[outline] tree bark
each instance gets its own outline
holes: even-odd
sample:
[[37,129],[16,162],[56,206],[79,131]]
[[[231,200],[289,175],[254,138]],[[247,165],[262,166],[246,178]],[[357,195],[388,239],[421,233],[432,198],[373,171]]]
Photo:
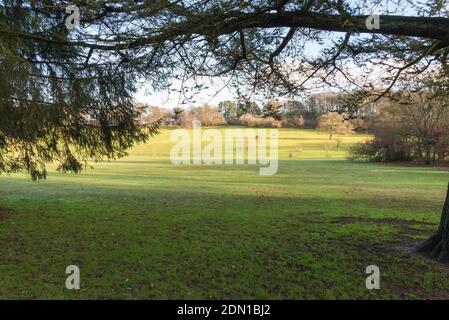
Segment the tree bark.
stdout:
[[430,165],[432,163],[431,158],[431,147],[427,145],[426,144],[425,153],[425,163],[426,165]]
[[434,258],[441,262],[449,262],[449,187],[446,198],[442,213],[439,227],[436,233],[422,244],[418,246],[416,250],[419,252],[426,253],[430,254],[432,258]]

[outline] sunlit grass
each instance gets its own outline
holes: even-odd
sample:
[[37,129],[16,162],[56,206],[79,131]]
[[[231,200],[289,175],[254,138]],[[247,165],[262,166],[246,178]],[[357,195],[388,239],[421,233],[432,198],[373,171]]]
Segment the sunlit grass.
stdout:
[[[259,165],[189,165],[173,166],[169,160],[171,129],[166,129],[147,144],[136,146],[127,158],[94,164],[94,169],[77,175],[56,173],[51,165],[48,181],[31,183],[26,175],[0,176],[0,206],[12,210],[0,215],[0,239],[3,245],[0,251],[0,298],[188,298],[275,298],[307,299],[320,298],[386,298],[449,297],[449,278],[446,270],[433,261],[398,248],[410,245],[431,234],[437,224],[448,180],[446,170],[347,162],[344,153],[350,144],[367,139],[366,135],[341,136],[342,146],[337,150],[336,139],[329,141],[325,133],[308,130],[281,129],[279,144],[279,170],[275,176],[259,176]],[[382,270],[382,289],[373,293],[365,288],[365,267],[371,264],[377,264]],[[65,266],[75,264],[81,268],[81,291],[65,290]],[[383,219],[410,221],[411,235],[397,224],[386,223]],[[331,144],[327,154],[324,144]]]

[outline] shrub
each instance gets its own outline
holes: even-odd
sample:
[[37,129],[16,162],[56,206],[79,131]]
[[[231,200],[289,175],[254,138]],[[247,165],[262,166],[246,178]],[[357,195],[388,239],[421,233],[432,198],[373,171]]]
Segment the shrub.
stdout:
[[201,123],[202,126],[213,126],[222,125],[226,123],[226,122],[223,115],[219,110],[217,107],[213,107],[206,104],[202,106],[198,107],[192,109],[191,112]]
[[363,142],[357,143],[349,147],[348,152],[347,159],[354,161],[359,160],[366,160],[372,162],[383,162],[406,161],[414,160],[413,152],[413,147],[411,143],[405,140],[398,140],[394,142],[390,141],[386,142],[378,138],[376,138]]
[[282,127],[295,128],[304,128],[305,126],[305,120],[303,116],[301,114],[300,116],[286,117],[282,120]]
[[359,142],[349,147],[348,152],[347,159],[351,160],[352,161],[360,160],[375,161],[380,161],[379,157],[378,156],[378,150],[375,149],[373,145],[373,140],[369,140],[365,142]]
[[244,114],[239,118],[240,124],[245,125],[250,127],[269,128],[278,128],[282,127],[282,122],[271,117],[266,117],[266,118],[254,116],[250,114]]
[[181,113],[179,117],[179,122],[181,126],[190,128],[194,119],[199,120],[202,126],[216,126],[225,124],[225,120],[222,114],[218,110],[218,108],[209,106],[205,104],[204,106],[196,107],[192,108]]

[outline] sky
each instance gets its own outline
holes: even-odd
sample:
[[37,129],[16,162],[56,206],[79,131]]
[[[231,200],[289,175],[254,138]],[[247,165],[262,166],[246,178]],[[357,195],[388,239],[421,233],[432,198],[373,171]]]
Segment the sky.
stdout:
[[[136,101],[169,109],[179,106],[183,108],[190,106],[197,106],[207,104],[217,106],[219,102],[227,100],[234,100],[237,98],[235,93],[226,86],[226,77],[221,79],[204,79],[204,84],[208,86],[208,89],[204,89],[194,95],[193,99],[185,100],[182,94],[180,97],[179,88],[181,87],[179,82],[174,81],[171,88],[168,91],[155,92],[149,84],[141,88],[135,95]],[[321,50],[322,46],[314,42],[311,42],[306,45],[304,49],[308,57],[317,56]],[[254,100],[260,103],[264,102],[255,98]]]
[[[138,91],[135,96],[136,101],[171,109],[178,106],[183,107],[194,105],[196,106],[205,104],[214,105],[218,105],[219,102],[227,100],[234,100],[235,96],[230,91],[227,87],[224,87],[223,81],[216,81],[212,83],[206,79],[205,82],[210,88],[206,89],[195,95],[195,97],[186,101],[180,93],[172,90],[156,92],[149,86],[145,86]],[[181,86],[174,84],[171,89],[178,90]]]

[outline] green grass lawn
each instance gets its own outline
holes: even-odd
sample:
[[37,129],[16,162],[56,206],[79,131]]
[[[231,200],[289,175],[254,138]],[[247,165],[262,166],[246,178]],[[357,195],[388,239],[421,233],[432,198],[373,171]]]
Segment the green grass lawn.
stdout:
[[[0,206],[4,208],[0,213],[0,298],[64,299],[85,298],[154,299],[312,299],[449,298],[449,269],[427,258],[413,253],[412,248],[436,229],[449,177],[448,170],[347,162],[344,158],[347,145],[367,138],[359,135],[342,137],[343,145],[337,150],[334,141],[327,157],[324,145],[329,142],[326,135],[314,131],[281,129],[279,143],[280,157],[278,174],[271,176],[260,176],[257,165],[194,165],[172,166],[168,157],[171,145],[169,129],[146,144],[137,146],[128,157],[117,161],[94,164],[94,169],[77,175],[55,173],[52,165],[47,182],[31,183],[26,175],[0,176]],[[79,265],[81,272],[81,290],[65,289],[65,267],[72,264]],[[381,290],[370,291],[365,288],[366,266],[375,264],[381,269]]]

